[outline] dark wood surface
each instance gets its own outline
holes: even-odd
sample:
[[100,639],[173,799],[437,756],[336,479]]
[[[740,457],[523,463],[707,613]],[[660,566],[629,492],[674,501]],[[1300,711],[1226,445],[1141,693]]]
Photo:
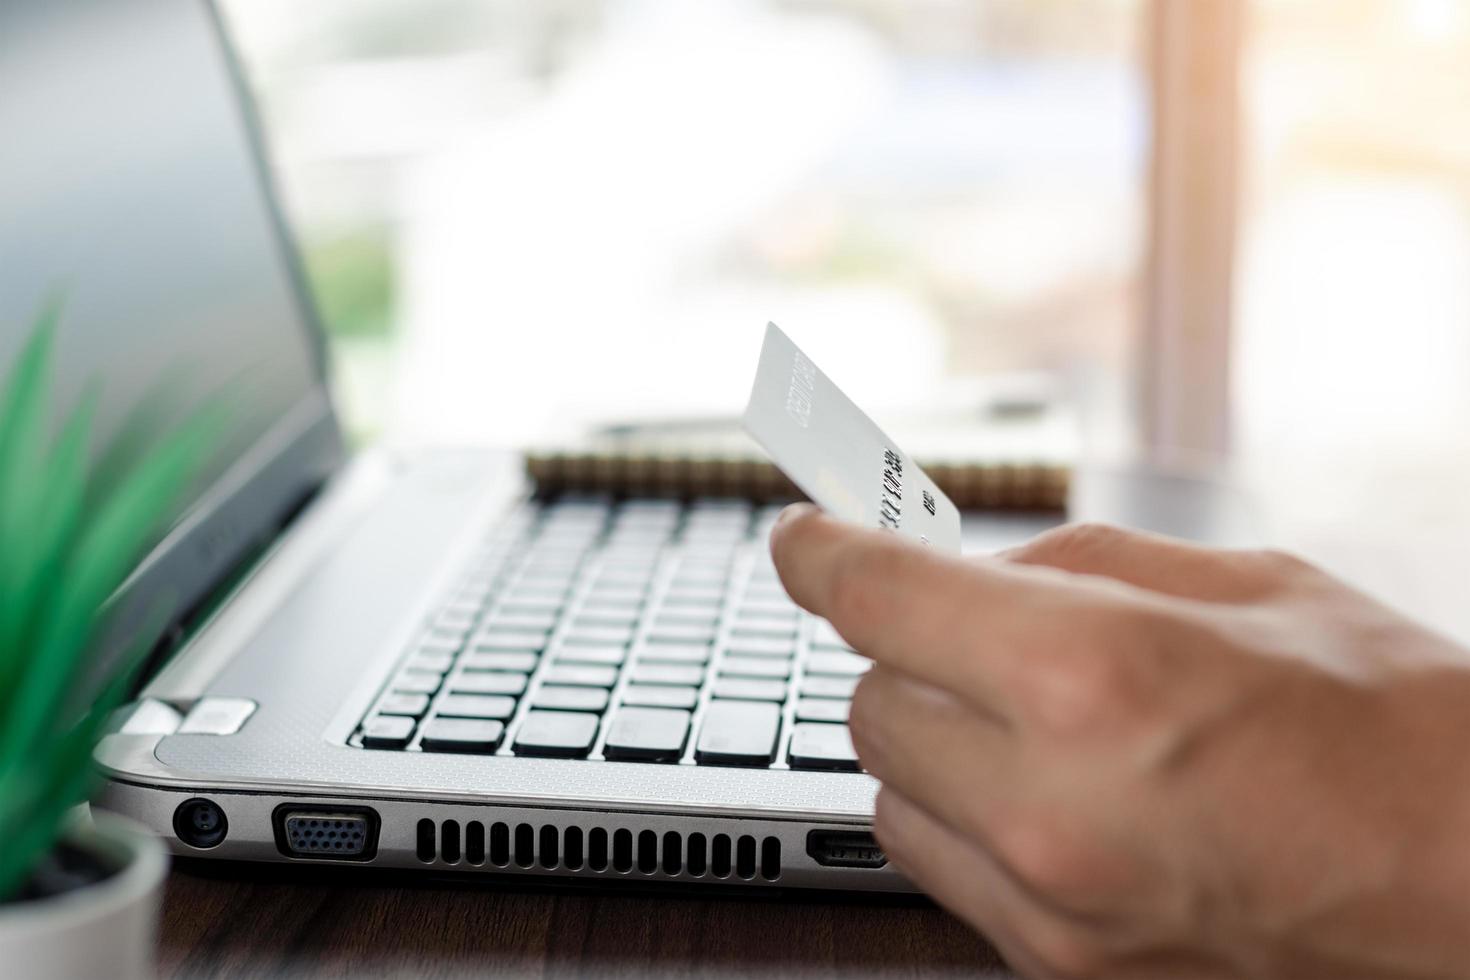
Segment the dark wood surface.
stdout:
[[378,876],[287,875],[239,866],[205,868],[195,864],[176,867],[168,882],[161,924],[159,967],[163,977],[386,976],[423,977],[489,976],[585,977],[608,976],[1008,976],[991,947],[943,910],[915,900],[823,895],[726,896],[658,890],[538,890],[521,882],[442,882]]

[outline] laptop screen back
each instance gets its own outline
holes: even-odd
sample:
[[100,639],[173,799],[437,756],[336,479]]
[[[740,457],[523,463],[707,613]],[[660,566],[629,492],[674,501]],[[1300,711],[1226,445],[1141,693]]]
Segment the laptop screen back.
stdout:
[[226,393],[232,428],[169,534],[129,586],[142,591],[166,588],[185,608],[254,545],[270,535],[284,513],[330,471],[341,451],[323,384],[318,334],[259,159],[249,109],[212,8],[201,0],[8,0],[0,5],[0,289],[0,369],[9,369],[43,306],[59,301],[54,408],[59,419],[91,387],[101,395],[93,454],[105,453],[127,421],[143,414],[164,431],[208,398]]

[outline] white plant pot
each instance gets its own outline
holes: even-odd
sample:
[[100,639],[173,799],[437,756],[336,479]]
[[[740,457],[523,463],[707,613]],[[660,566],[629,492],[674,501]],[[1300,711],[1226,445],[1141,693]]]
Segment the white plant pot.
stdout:
[[50,897],[0,904],[0,975],[18,980],[53,980],[94,977],[139,980],[155,977],[155,947],[157,915],[169,859],[160,841],[141,826],[112,814],[100,812],[78,821],[65,836],[72,845],[95,856],[101,864],[119,869],[105,880]]

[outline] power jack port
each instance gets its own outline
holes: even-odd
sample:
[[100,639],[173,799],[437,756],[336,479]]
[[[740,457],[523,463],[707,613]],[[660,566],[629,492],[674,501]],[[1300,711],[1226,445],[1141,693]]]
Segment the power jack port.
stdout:
[[200,849],[213,848],[222,842],[227,834],[228,822],[223,810],[215,803],[207,799],[195,798],[184,802],[176,809],[173,820],[174,830],[179,839],[189,846]]

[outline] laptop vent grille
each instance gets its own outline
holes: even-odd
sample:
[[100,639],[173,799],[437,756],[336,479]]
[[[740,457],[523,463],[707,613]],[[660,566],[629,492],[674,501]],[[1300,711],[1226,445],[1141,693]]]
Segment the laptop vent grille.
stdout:
[[781,873],[781,846],[778,838],[741,835],[665,832],[594,827],[493,823],[447,820],[438,823],[426,817],[417,823],[417,856],[421,862],[501,869],[539,869],[604,874],[777,881]]

